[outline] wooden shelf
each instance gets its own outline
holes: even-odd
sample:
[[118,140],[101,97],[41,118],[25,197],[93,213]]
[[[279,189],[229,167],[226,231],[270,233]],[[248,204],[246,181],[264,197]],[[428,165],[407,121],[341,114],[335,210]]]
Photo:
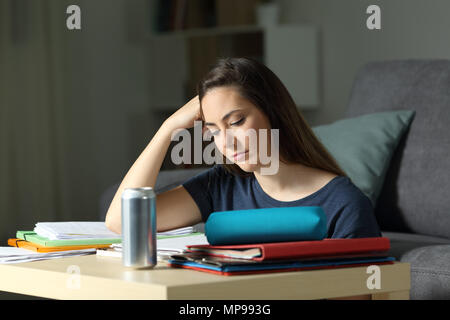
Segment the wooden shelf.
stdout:
[[153,79],[151,94],[154,98],[152,107],[156,109],[169,109],[169,105],[178,108],[194,95],[196,85],[201,78],[206,73],[219,57],[228,57],[245,56],[254,58],[263,62],[276,74],[285,85],[297,105],[302,110],[314,110],[320,105],[319,56],[319,42],[318,28],[311,25],[279,25],[266,27],[257,25],[241,25],[235,26],[191,29],[148,34],[148,38],[151,43],[151,67],[152,73],[158,76]]

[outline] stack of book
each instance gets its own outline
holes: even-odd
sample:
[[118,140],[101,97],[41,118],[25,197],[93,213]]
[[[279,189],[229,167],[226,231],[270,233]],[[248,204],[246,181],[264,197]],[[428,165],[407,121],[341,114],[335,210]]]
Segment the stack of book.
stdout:
[[107,229],[103,222],[40,222],[35,225],[34,231],[17,231],[15,238],[8,239],[8,245],[11,247],[0,247],[0,263],[16,263],[81,255],[91,254],[95,254],[97,249],[109,247],[112,243],[120,243],[121,239],[120,235],[114,233]]
[[[104,222],[40,222],[35,225],[34,231],[17,231],[15,238],[8,239],[8,245],[11,247],[0,247],[0,263],[15,263],[57,258],[77,255],[96,254],[104,256],[112,256],[121,257],[122,253],[121,246],[122,241],[121,236],[111,231],[105,226]],[[203,233],[195,232],[193,225],[188,227],[182,228],[157,233],[158,248],[158,253],[165,256],[176,253],[182,253],[188,244],[206,244],[208,243]]]
[[335,239],[328,239],[313,241],[302,241],[220,246],[204,245],[189,245],[186,253],[172,256],[168,262],[171,267],[180,268],[185,268],[222,275],[236,275],[307,270],[337,268],[389,264],[394,263],[395,258],[387,256],[390,248],[389,238],[379,237],[377,238]]
[[155,28],[157,32],[165,32],[174,31],[197,28],[206,28],[216,26],[215,6],[215,2],[211,0],[158,0],[155,13],[156,17],[156,24]]
[[109,246],[113,243],[117,243],[121,242],[120,236],[108,230],[103,222],[46,222],[42,223],[37,223],[33,231],[17,231],[15,238],[8,239],[8,243],[9,247],[0,247],[0,263],[17,263],[82,255],[94,254],[98,248],[104,248]]
[[154,28],[156,32],[167,32],[194,29],[206,28],[255,25],[256,21],[256,8],[263,1],[259,0],[161,0],[157,0],[154,10],[155,25]]
[[103,222],[41,222],[36,224],[33,231],[17,231],[16,237],[8,240],[8,245],[39,252],[47,252],[64,251],[86,249],[92,249],[107,247],[114,243],[121,243],[121,236],[109,230]]

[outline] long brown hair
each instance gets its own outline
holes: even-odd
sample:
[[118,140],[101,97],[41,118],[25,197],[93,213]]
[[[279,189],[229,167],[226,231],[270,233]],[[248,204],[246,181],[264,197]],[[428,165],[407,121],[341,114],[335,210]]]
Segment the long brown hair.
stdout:
[[[227,58],[219,59],[213,67],[197,85],[200,104],[207,92],[213,88],[225,86],[232,86],[236,88],[241,96],[250,101],[268,117],[272,129],[279,129],[279,149],[280,161],[287,163],[298,163],[309,167],[321,169],[342,176],[346,176],[345,172],[340,168],[336,161],[318,139],[299,111],[289,92],[280,80],[268,67],[254,59],[242,57],[244,58]],[[223,165],[229,172],[243,176],[252,175],[242,170],[237,164],[228,164],[224,163]],[[203,112],[201,111],[203,120]]]

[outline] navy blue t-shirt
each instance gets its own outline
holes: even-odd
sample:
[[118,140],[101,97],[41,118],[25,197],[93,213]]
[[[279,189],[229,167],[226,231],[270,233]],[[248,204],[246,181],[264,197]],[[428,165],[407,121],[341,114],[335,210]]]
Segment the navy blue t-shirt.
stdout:
[[372,204],[368,197],[355,186],[348,177],[338,176],[334,178],[319,190],[308,196],[294,201],[278,201],[265,193],[254,176],[242,177],[229,173],[219,164],[185,181],[183,185],[200,209],[204,223],[212,212],[264,208],[302,206],[320,206],[326,215],[328,231],[327,238],[349,238],[380,237],[381,233],[374,215]]

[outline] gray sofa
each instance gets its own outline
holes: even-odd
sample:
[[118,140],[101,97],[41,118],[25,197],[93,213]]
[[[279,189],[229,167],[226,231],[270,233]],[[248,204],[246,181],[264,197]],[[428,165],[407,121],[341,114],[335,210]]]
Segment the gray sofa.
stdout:
[[365,114],[393,110],[415,110],[416,114],[409,131],[399,145],[392,159],[376,209],[376,216],[384,235],[391,239],[391,254],[401,261],[411,263],[411,299],[450,299],[450,132],[448,128],[450,121],[450,60],[399,60],[397,61],[373,62],[364,66],[357,74],[353,86],[346,117],[353,117]]
[[[393,110],[407,109],[416,111],[416,115],[408,133],[404,136],[393,157],[375,210],[378,222],[385,236],[391,239],[391,249],[390,254],[399,260],[411,264],[411,299],[450,299],[450,131],[446,128],[450,123],[450,60],[400,60],[368,63],[359,70],[353,85],[348,108],[345,117],[349,118],[371,113]],[[157,192],[165,191],[206,169],[163,171],[159,174],[156,187]],[[105,213],[118,185],[106,189],[100,201],[100,216],[103,220]]]

